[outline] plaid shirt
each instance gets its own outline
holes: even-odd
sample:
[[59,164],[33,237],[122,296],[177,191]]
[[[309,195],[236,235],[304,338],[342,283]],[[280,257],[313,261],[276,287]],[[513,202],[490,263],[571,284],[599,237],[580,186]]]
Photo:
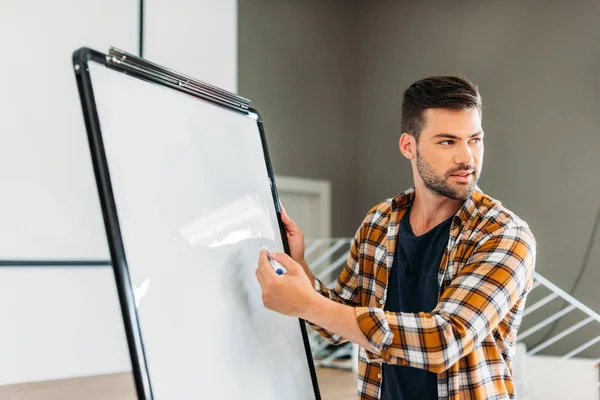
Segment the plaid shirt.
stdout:
[[[355,235],[348,260],[333,290],[328,289],[319,281],[315,279],[315,289],[332,300],[355,307],[355,313],[359,327],[378,353],[374,354],[361,348],[359,355],[358,396],[364,400],[380,399],[382,380],[382,362],[419,368],[437,373],[439,399],[516,399],[511,361],[514,356],[517,332],[520,325],[526,297],[532,287],[536,253],[536,242],[527,224],[477,188],[456,214],[452,222],[449,241],[441,262],[438,275],[440,287],[438,304],[431,313],[396,313],[384,311],[388,278],[396,247],[399,222],[414,197],[414,188],[371,209]],[[332,332],[310,325],[331,343],[340,344],[347,340]]]

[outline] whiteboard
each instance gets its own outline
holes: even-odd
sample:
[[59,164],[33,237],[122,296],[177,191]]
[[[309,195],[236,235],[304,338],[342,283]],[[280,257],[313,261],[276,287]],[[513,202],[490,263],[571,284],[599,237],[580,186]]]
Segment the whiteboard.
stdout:
[[[223,399],[300,400],[315,399],[314,371],[298,319],[281,315],[264,308],[255,274],[261,244],[277,252],[284,251],[258,118],[253,112],[239,113],[193,96],[110,69],[100,62],[89,61],[88,66],[115,209],[118,219],[120,238],[131,284],[148,373],[154,399]],[[113,263],[117,269],[125,263],[113,254]],[[112,250],[117,245],[118,237],[108,238]]]

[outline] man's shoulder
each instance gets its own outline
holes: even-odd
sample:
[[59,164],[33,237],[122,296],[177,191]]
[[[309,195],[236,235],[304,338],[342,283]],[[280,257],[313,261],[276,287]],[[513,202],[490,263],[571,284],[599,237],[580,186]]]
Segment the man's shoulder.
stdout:
[[[380,232],[386,230],[391,221],[392,213],[393,209],[400,207],[403,208],[411,202],[414,196],[414,188],[410,188],[395,197],[386,199],[371,207],[366,214],[361,225],[361,229],[366,230],[365,232],[369,233]],[[378,238],[381,233],[377,233]]]
[[398,206],[402,207],[408,205],[414,197],[415,188],[410,188],[405,191],[397,195],[397,196],[385,199],[369,209],[364,220],[364,224],[380,224],[389,223],[394,205],[394,203]]
[[371,208],[367,213],[367,217],[371,217],[372,218],[375,216],[387,216],[391,214],[392,204],[391,205],[392,199],[390,199],[392,198],[382,201]]
[[372,207],[369,210],[366,215],[363,222],[363,226],[380,226],[387,225],[390,219],[392,208],[392,199],[388,199],[383,201]]
[[477,224],[474,228],[491,234],[498,232],[515,232],[534,241],[536,241],[528,223],[513,211],[507,207],[499,200],[481,191],[475,192],[473,198],[475,205],[475,210],[469,219]]
[[[536,239],[528,223],[500,201],[488,195],[479,192],[474,198],[476,205],[475,211],[470,219],[472,225],[465,231],[469,236],[469,242],[476,246],[481,245],[488,254],[490,259],[496,260],[504,260],[508,254],[512,260],[520,260],[519,264],[511,263],[512,267],[526,266],[530,280],[535,267],[536,262],[537,244]],[[502,261],[503,265],[510,265]],[[483,244],[488,242],[489,246]]]

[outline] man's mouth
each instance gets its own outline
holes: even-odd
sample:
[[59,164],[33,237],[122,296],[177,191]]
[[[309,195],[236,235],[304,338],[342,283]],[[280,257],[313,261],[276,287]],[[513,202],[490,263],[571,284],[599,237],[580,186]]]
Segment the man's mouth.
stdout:
[[454,178],[456,180],[460,182],[467,182],[471,180],[473,176],[473,170],[469,170],[467,171],[463,170],[452,174],[450,176]]

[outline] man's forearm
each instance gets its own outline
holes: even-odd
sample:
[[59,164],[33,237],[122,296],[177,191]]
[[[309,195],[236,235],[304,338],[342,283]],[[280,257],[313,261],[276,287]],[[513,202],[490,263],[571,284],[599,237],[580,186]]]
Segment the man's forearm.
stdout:
[[370,344],[367,338],[361,330],[356,319],[355,311],[354,307],[349,306],[335,302],[315,292],[315,296],[313,296],[305,309],[299,317],[323,328],[329,331],[333,332],[373,353],[378,353]]
[[[369,343],[366,337],[360,329],[356,320],[354,307],[345,305],[331,300],[320,293],[315,292],[316,296],[313,297],[301,318],[330,332],[338,335],[376,354],[376,352]],[[314,286],[315,279],[305,259],[302,259],[299,263]]]
[[302,267],[305,272],[309,278],[311,282],[314,285],[315,278],[310,269],[306,261],[304,259],[298,262]]

